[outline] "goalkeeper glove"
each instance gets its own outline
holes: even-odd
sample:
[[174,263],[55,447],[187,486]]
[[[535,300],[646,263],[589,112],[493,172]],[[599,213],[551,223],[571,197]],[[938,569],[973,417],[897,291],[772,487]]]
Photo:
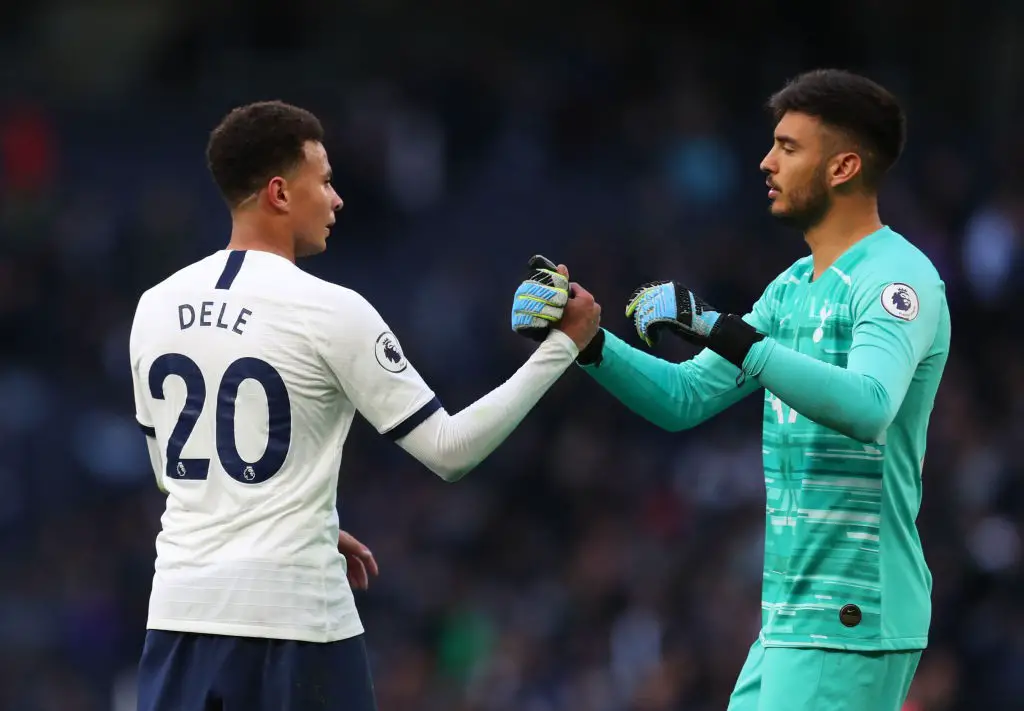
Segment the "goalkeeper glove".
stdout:
[[511,315],[511,327],[517,333],[536,341],[543,341],[554,324],[561,320],[565,306],[570,296],[568,278],[557,271],[557,266],[543,256],[537,255],[528,260],[528,277],[515,292]]
[[720,313],[684,286],[674,282],[666,281],[648,284],[641,287],[633,295],[626,308],[626,316],[633,319],[636,330],[641,339],[650,347],[656,343],[663,332],[670,332],[699,347],[707,347],[740,368],[750,348],[765,337],[737,315]]

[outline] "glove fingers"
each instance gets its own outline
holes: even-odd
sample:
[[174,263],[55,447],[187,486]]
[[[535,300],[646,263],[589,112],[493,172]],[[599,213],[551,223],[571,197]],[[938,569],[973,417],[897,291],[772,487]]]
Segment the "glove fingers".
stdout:
[[[524,284],[514,300],[511,317],[513,330],[536,340],[536,336],[541,332],[545,332],[555,323],[561,320],[568,297],[567,293],[537,284]],[[533,295],[542,294],[548,298]]]
[[517,331],[527,328],[549,328],[554,324],[558,323],[559,319],[552,319],[545,317],[532,315],[532,313],[515,313],[512,316],[512,330]]
[[642,315],[642,311],[638,311],[638,307],[647,300],[649,293],[649,288],[640,288],[636,292],[628,304],[626,310],[626,317],[633,320],[635,329],[639,337],[650,347],[652,344],[646,332],[645,324]]
[[533,301],[562,307],[568,302],[568,289],[561,289],[533,281],[527,281],[520,285],[515,294],[515,301],[517,305],[521,302],[528,301]]
[[652,329],[653,325],[676,319],[676,296],[671,282],[661,282],[641,287],[627,307],[627,317],[632,316],[638,336],[650,347],[657,339],[656,329]]
[[668,330],[693,343],[702,344],[709,338],[720,316],[716,310],[680,283],[662,281],[644,285],[637,290],[627,306],[626,315],[632,318],[638,335],[649,347],[655,344],[664,331]]
[[562,318],[564,311],[564,307],[534,301],[518,302],[513,306],[513,315],[521,315],[527,318],[537,318],[553,322],[558,321]]
[[558,289],[568,291],[569,285],[569,281],[567,277],[556,271],[545,269],[536,269],[526,281],[529,282],[534,282]]
[[661,292],[660,288],[673,283],[666,281],[658,281],[645,284],[638,288],[630,298],[626,308],[626,314],[627,318],[632,317],[637,308],[641,302],[654,298]]
[[559,272],[554,263],[538,255],[532,258],[528,264],[528,277],[517,289],[514,296],[511,317],[511,326],[515,332],[532,340],[543,341],[554,324],[561,320],[570,295],[570,283],[567,276]]
[[633,319],[636,332],[643,342],[650,346],[654,345],[650,334],[649,323],[645,321],[638,315]]
[[641,289],[635,293],[626,306],[625,316],[628,318],[632,318],[637,307],[645,293],[645,290]]

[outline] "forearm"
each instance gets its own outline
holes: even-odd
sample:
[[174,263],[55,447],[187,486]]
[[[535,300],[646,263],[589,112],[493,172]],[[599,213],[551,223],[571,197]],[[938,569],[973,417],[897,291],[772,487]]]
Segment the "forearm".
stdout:
[[583,369],[617,399],[635,413],[666,430],[678,431],[694,427],[741,399],[758,387],[752,382],[737,386],[738,369],[716,354],[706,350],[690,361],[679,364],[660,359],[630,346],[612,334],[607,332],[599,366],[587,365]]
[[573,362],[579,351],[570,338],[560,331],[554,330],[522,366],[504,383],[455,415],[451,415],[442,409],[433,414],[406,436],[398,440],[399,445],[431,470],[447,481],[457,481],[474,468],[504,441],[550,388]]
[[899,405],[895,396],[871,368],[862,368],[865,362],[884,362],[885,353],[879,358],[852,358],[847,368],[826,363],[785,347],[770,339],[766,339],[753,346],[744,363],[744,371],[758,380],[765,388],[806,418],[866,444],[876,442],[891,422]]

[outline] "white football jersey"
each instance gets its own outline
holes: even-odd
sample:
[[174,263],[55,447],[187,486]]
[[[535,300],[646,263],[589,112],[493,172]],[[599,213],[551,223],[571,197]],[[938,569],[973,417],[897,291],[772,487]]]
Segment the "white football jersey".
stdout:
[[129,342],[138,422],[148,436],[158,482],[167,495],[157,552],[148,623],[150,629],[324,642],[346,639],[363,631],[347,580],[345,558],[336,550],[339,530],[336,495],[343,445],[357,409],[381,432],[400,439],[442,406],[404,356],[398,342],[376,310],[357,293],[309,275],[284,258],[265,252],[223,250],[187,267],[146,292],[139,301]]

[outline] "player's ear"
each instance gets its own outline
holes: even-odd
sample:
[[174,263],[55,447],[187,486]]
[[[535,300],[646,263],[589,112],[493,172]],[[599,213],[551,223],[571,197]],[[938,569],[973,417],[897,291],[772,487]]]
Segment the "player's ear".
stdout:
[[860,174],[862,166],[861,157],[855,152],[843,152],[835,155],[832,159],[830,163],[828,176],[831,187],[836,188],[849,183],[853,179]]
[[288,188],[287,181],[282,177],[276,176],[271,178],[267,185],[267,199],[271,206],[280,211],[285,212],[289,210],[290,197],[288,193]]

